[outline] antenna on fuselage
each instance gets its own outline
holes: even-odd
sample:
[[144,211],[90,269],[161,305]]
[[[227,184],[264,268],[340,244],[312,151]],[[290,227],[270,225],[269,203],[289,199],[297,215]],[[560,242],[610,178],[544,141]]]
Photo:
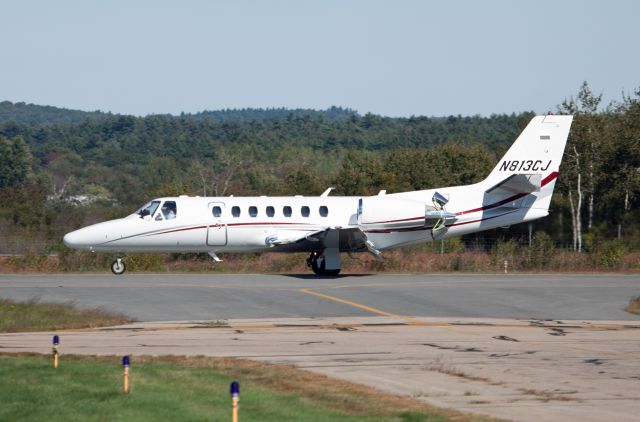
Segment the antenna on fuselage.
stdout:
[[321,197],[328,197],[330,193],[334,188],[332,187],[330,187],[324,191],[320,196]]

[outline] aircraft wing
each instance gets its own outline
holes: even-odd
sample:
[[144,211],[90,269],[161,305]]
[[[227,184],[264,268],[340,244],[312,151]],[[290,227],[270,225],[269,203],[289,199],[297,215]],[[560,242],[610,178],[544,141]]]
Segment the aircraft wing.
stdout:
[[327,229],[309,232],[301,236],[298,234],[293,236],[285,232],[272,234],[266,237],[265,242],[268,245],[273,247],[278,246],[294,244],[304,242],[306,241],[314,243],[322,240],[322,235]]
[[265,243],[279,251],[316,251],[321,252],[326,247],[325,240],[331,231],[338,231],[339,246],[340,252],[357,252],[370,251],[367,241],[366,235],[358,227],[327,227],[322,229],[309,232],[303,235],[292,236],[285,232],[277,232],[266,237]]

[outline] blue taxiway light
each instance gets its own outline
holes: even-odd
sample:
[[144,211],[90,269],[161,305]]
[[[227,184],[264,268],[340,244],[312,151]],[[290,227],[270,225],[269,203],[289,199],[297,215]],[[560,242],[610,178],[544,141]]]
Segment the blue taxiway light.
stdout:
[[239,396],[239,393],[240,389],[238,381],[235,381],[235,380],[231,383],[230,388],[230,392],[231,396]]

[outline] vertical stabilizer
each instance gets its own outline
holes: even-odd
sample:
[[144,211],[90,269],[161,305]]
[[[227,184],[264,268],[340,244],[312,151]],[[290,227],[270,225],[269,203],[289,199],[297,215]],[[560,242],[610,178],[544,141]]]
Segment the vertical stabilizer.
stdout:
[[557,115],[535,116],[485,180],[487,194],[494,195],[507,195],[506,191],[517,189],[522,186],[522,194],[528,193],[532,196],[522,205],[529,208],[548,210],[552,194],[567,140],[573,116]]

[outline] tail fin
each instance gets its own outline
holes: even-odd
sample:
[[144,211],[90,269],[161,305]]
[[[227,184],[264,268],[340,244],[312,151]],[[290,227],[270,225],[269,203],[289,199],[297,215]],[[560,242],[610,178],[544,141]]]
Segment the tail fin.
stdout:
[[532,202],[527,201],[526,207],[548,210],[553,190],[567,140],[573,116],[557,115],[535,116],[485,180],[487,194],[498,195],[506,195],[516,193],[533,194]]

